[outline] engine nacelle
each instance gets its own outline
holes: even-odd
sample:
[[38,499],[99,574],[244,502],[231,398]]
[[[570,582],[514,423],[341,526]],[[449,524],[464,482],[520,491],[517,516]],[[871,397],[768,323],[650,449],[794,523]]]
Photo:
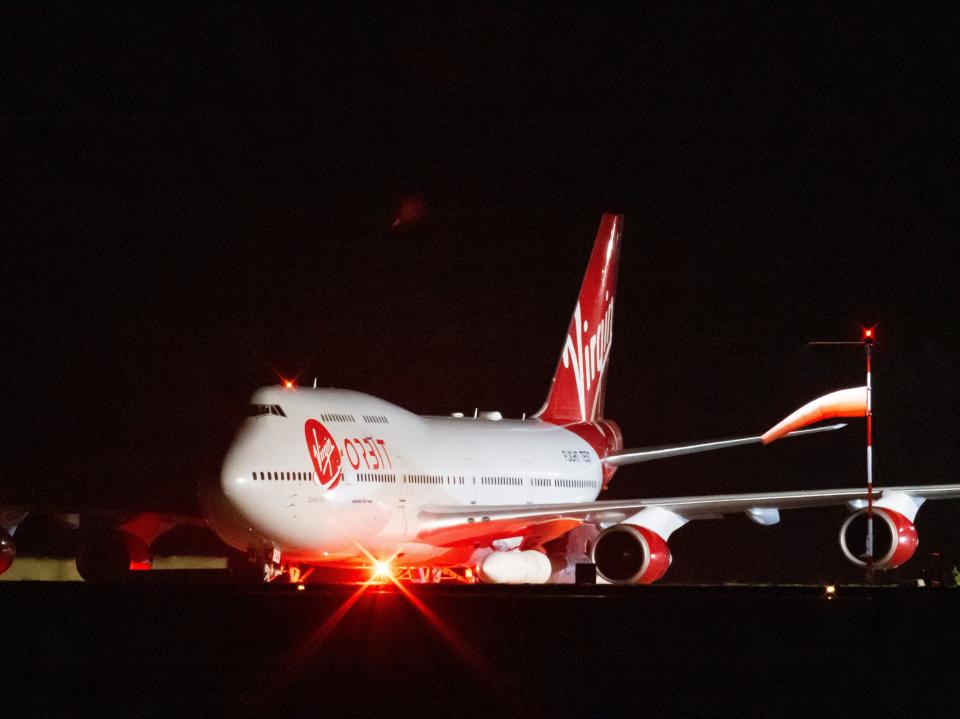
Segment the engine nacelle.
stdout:
[[[891,509],[876,506],[873,510],[874,522],[874,566],[881,569],[893,569],[900,566],[912,557],[918,546],[918,533],[912,521],[902,514]],[[865,558],[856,555],[851,551],[848,537],[857,542],[857,546],[863,546],[866,529],[866,509],[862,509],[847,518],[840,530],[840,545],[845,556],[853,563],[861,567],[866,566]]]
[[645,527],[622,523],[608,528],[599,535],[593,547],[592,557],[599,575],[611,584],[649,584],[658,580],[665,574],[672,561],[672,557],[665,539],[655,532]]
[[79,549],[76,560],[77,571],[84,580],[94,582],[124,581],[130,578],[130,574],[132,570],[148,569],[151,565],[151,558],[149,548],[143,541],[124,531],[113,529],[95,532],[89,535]]
[[9,533],[0,526],[0,575],[8,571],[16,559],[16,547],[13,539]]
[[550,559],[540,551],[532,550],[494,551],[487,555],[480,563],[478,569],[481,580],[486,583],[507,584],[543,584],[549,580],[553,571]]

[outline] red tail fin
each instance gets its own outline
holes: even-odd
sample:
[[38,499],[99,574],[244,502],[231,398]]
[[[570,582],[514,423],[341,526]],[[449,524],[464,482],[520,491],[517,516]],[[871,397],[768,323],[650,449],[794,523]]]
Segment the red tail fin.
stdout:
[[603,214],[593,249],[557,367],[545,405],[536,416],[549,421],[562,422],[592,422],[602,417],[608,360],[612,341],[613,315],[623,215]]

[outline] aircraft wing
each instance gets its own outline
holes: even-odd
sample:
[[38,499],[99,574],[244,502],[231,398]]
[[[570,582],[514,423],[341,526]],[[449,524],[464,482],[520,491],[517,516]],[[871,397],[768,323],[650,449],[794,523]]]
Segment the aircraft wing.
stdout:
[[[562,504],[530,504],[503,506],[491,505],[487,506],[437,505],[422,507],[418,515],[418,539],[441,546],[455,546],[482,541],[523,536],[541,543],[560,536],[581,523],[612,525],[623,521],[644,509],[657,507],[671,512],[686,520],[709,519],[742,512],[749,513],[753,510],[778,510],[841,505],[851,503],[854,507],[866,500],[866,488],[852,488],[696,496],[650,499],[634,499]],[[898,493],[919,500],[960,498],[960,484],[943,484],[874,488],[874,500],[881,500],[885,494]]]
[[93,508],[85,506],[41,504],[18,502],[0,504],[0,517],[9,516],[24,516],[30,514],[41,514],[67,517],[77,515],[113,520],[123,523],[140,517],[153,519],[157,521],[164,521],[177,525],[187,525],[204,527],[208,526],[204,517],[200,514],[169,513],[159,512],[119,510],[108,508]]
[[[619,466],[690,454],[703,452],[750,444],[758,444],[763,442],[763,435],[729,439],[701,441],[696,443],[680,444],[648,448],[628,449],[613,453],[603,458],[603,463],[612,466]],[[794,437],[841,429],[847,425],[843,423],[790,432],[786,437]]]
[[140,539],[148,546],[160,535],[180,524],[208,528],[206,520],[200,515],[173,514],[149,512],[114,511],[109,509],[89,509],[70,506],[39,505],[14,503],[7,505],[0,505],[0,529],[12,536],[21,522],[30,514],[42,514],[56,517],[68,524],[77,525],[80,516],[97,520],[110,520],[120,529]]

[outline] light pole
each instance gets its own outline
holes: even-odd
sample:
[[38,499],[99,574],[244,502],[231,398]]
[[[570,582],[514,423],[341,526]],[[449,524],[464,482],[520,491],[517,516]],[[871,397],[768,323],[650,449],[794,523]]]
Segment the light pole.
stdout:
[[875,342],[875,327],[863,328],[861,341],[818,341],[808,342],[808,346],[847,346],[856,345],[864,347],[866,359],[866,456],[867,498],[866,517],[867,523],[865,549],[863,557],[866,567],[866,582],[873,583],[874,575],[873,521],[874,517],[873,506],[873,468],[872,445],[872,355]]

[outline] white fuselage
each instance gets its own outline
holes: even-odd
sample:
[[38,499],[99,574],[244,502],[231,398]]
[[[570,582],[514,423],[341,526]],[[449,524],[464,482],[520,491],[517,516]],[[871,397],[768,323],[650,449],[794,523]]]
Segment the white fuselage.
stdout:
[[398,556],[403,564],[463,562],[473,547],[452,549],[418,541],[418,513],[428,505],[512,505],[595,501],[602,487],[602,467],[596,451],[584,440],[565,428],[535,419],[507,420],[419,416],[378,398],[348,390],[267,387],[256,392],[250,402],[257,413],[245,421],[223,464],[220,481],[204,485],[201,495],[209,523],[223,540],[237,549],[276,550],[291,560],[315,563],[347,564],[374,556]]

